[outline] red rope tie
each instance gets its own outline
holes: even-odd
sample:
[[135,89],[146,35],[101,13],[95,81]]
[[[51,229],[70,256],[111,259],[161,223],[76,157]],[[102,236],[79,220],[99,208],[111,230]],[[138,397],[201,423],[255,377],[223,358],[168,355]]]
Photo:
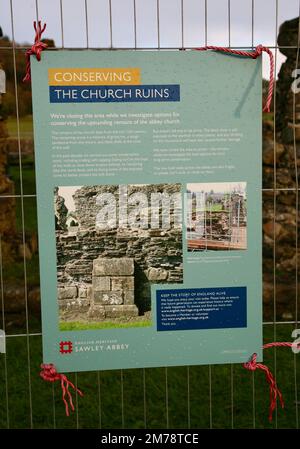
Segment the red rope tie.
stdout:
[[[60,381],[61,386],[62,390],[62,398],[65,405],[65,411],[67,416],[69,416],[69,404],[73,412],[74,411],[74,407],[71,393],[68,387],[70,387],[81,396],[84,394],[68,379],[66,375],[58,373],[54,365],[52,364],[41,364],[42,372],[41,370],[40,375],[43,380],[51,382]],[[67,400],[65,399],[67,394]]]
[[195,50],[202,51],[209,50],[218,51],[235,55],[247,57],[254,59],[262,55],[263,52],[265,52],[269,55],[270,65],[270,77],[269,81],[268,92],[265,104],[262,112],[270,112],[270,107],[273,95],[274,85],[274,59],[273,54],[269,48],[258,44],[254,51],[235,50],[226,47],[210,46],[200,47]]
[[[269,385],[270,393],[269,419],[270,423],[272,420],[273,413],[276,407],[277,399],[278,397],[282,408],[284,408],[284,401],[281,392],[278,387],[275,379],[272,373],[269,368],[265,365],[257,362],[257,355],[258,354],[254,353],[251,358],[249,362],[243,364],[244,368],[254,372],[257,368],[258,369],[262,370],[265,374],[266,379]],[[273,347],[293,347],[295,343],[285,342],[276,342],[272,343],[264,344],[263,349],[267,349]]]
[[30,82],[31,80],[31,75],[30,56],[32,55],[36,55],[37,60],[40,61],[41,59],[41,53],[46,47],[47,49],[47,44],[41,42],[41,37],[46,28],[46,22],[42,28],[41,23],[41,21],[38,21],[38,25],[35,20],[34,23],[34,28],[36,33],[34,43],[31,48],[27,50],[25,54],[26,60],[26,73],[24,79],[23,77],[23,82]]

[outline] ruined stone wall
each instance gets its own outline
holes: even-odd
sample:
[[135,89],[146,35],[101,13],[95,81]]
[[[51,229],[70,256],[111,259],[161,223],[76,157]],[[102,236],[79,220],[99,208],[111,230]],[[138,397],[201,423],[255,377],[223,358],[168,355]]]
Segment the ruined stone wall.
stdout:
[[[276,318],[289,320],[295,319],[296,275],[296,259],[300,264],[299,251],[296,255],[296,230],[300,231],[299,227],[300,221],[297,222],[296,194],[295,193],[297,169],[300,174],[300,93],[294,94],[291,84],[296,80],[292,73],[296,68],[300,69],[300,60],[297,56],[299,17],[282,23],[279,31],[278,40],[279,49],[287,58],[281,67],[276,84],[276,115],[275,120],[264,120],[263,125],[263,188],[270,189],[275,185],[274,172],[274,152],[276,156],[276,189],[276,210],[274,210],[274,192],[270,190],[263,193],[263,229],[264,233],[263,244],[264,294],[264,316],[266,320],[273,319],[274,315],[274,297],[276,297]],[[274,256],[276,271],[276,290],[274,290]],[[299,73],[295,77],[299,79]],[[274,239],[276,244],[274,248]]]
[[[96,226],[96,217],[99,207],[96,203],[97,194],[107,191],[117,194],[118,186],[88,186],[76,191],[74,198],[76,207],[75,214],[79,222],[79,227],[76,234],[57,230],[57,258],[58,284],[59,288],[70,286],[76,287],[77,291],[69,292],[75,302],[75,298],[88,296],[88,290],[92,283],[93,261],[98,258],[131,258],[134,262],[134,280],[135,302],[140,314],[150,309],[150,283],[181,283],[183,279],[182,248],[182,230],[172,226],[174,211],[171,207],[171,227],[167,229],[135,229],[116,227],[115,229],[99,230]],[[144,192],[150,200],[151,193],[166,190],[169,194],[180,192],[180,184],[160,184],[162,185],[129,186],[128,193]],[[64,288],[61,294],[67,296]]]

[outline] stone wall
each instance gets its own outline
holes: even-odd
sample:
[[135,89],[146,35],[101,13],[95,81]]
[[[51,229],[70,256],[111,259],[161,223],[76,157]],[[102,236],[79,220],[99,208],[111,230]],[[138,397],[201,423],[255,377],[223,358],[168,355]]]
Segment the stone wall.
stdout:
[[55,225],[55,229],[57,230],[66,231],[67,229],[67,218],[68,210],[66,206],[65,205],[65,200],[58,193],[58,188],[57,186],[54,190],[54,203]]
[[[183,283],[182,246],[182,230],[173,226],[174,207],[170,209],[171,225],[169,229],[148,229],[117,227],[113,229],[99,230],[96,226],[96,217],[99,207],[96,203],[96,198],[99,193],[110,192],[117,195],[119,186],[88,186],[77,190],[74,196],[76,208],[74,213],[79,223],[76,234],[60,230],[56,230],[57,250],[57,262],[59,298],[69,300],[70,304],[79,310],[78,317],[88,318],[88,309],[93,303],[91,294],[89,293],[93,283],[93,265],[96,259],[102,259],[128,258],[134,262],[134,303],[137,307],[140,315],[150,310],[151,302],[150,287],[152,283]],[[150,200],[151,193],[166,191],[170,194],[180,192],[181,184],[161,184],[158,185],[128,186],[128,194],[139,192],[145,193]],[[83,306],[82,313],[79,308]],[[83,301],[84,296],[88,301]]]

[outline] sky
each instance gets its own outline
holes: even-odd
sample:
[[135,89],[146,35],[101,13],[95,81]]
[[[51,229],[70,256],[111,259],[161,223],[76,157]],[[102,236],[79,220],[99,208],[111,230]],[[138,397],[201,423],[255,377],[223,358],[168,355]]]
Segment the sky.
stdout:
[[[33,42],[33,29],[32,22],[38,17],[48,24],[45,36],[54,39],[57,46],[81,48],[110,47],[124,48],[139,47],[195,47],[205,45],[205,35],[208,45],[239,46],[248,46],[261,44],[274,47],[279,25],[286,20],[297,17],[299,13],[299,0],[207,0],[207,34],[205,30],[205,0],[12,0],[0,0],[0,25],[7,36],[12,37],[11,4],[13,12],[13,24],[15,41],[19,43]],[[278,50],[276,60],[276,73],[285,58]],[[264,57],[263,77],[268,78],[268,60]],[[136,7],[136,22],[134,22],[134,3]],[[157,13],[157,4],[159,4],[159,21]],[[183,2],[183,15],[180,7]],[[252,19],[252,3],[254,13]]]
[[58,194],[64,198],[65,200],[65,204],[68,209],[69,212],[74,211],[75,211],[75,203],[73,197],[74,194],[76,190],[80,189],[82,186],[60,186],[58,192]]

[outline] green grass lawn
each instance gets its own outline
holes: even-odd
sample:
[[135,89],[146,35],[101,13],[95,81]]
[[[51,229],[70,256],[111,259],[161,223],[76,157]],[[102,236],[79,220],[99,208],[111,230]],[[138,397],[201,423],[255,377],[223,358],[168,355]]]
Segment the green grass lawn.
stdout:
[[[37,233],[37,211],[36,200],[33,196],[29,198],[23,198],[24,214],[24,227],[26,232],[33,233]],[[16,202],[16,226],[18,232],[22,232],[22,216],[21,199],[17,197]]]
[[144,320],[146,321],[130,322],[126,323],[106,322],[100,322],[94,323],[88,322],[86,323],[78,321],[70,322],[60,322],[59,327],[60,331],[88,330],[95,329],[103,329],[122,328],[145,327],[151,326],[153,324],[151,320]]
[[[33,134],[33,124],[32,117],[33,116],[29,115],[28,116],[20,117],[19,124],[20,137],[23,138],[31,138]],[[8,132],[10,137],[14,137],[17,138],[18,136],[18,132],[17,121],[16,117],[9,116],[7,120],[7,126]]]
[[273,121],[274,119],[274,112],[270,112],[268,113],[263,113],[263,120],[268,120]]
[[[22,155],[22,179],[23,193],[29,195],[35,194],[36,191],[35,184],[34,155]],[[15,184],[15,193],[20,194],[21,192],[20,167],[18,158],[14,159],[15,160],[10,159],[8,167],[8,174]],[[20,118],[20,127],[19,125],[20,137],[22,139],[33,139],[33,131],[32,116],[26,116]],[[17,121],[15,117],[9,117],[6,122],[8,131],[10,138],[14,139],[18,138],[18,134]]]
[[[36,199],[32,197],[23,199],[24,213],[24,225],[26,237],[26,242],[29,244],[31,237],[37,235],[37,218]],[[24,265],[23,258],[22,256],[10,263],[4,261],[2,272],[4,283],[9,282],[18,281],[22,286],[24,282]],[[32,255],[31,259],[26,261],[26,271],[27,283],[29,287],[39,285],[39,257],[37,252]],[[23,225],[21,202],[21,198],[16,198],[16,228],[20,237],[22,233],[22,223]]]
[[[222,204],[214,203],[210,206],[211,205],[206,205],[206,212],[210,212],[210,211],[214,212],[218,212],[222,211],[223,207],[223,205]],[[195,213],[196,213],[196,208],[194,207],[192,212]],[[229,212],[225,210],[223,212],[227,213]],[[201,211],[202,213],[202,210]]]
[[[31,413],[34,428],[77,428],[77,418],[79,428],[121,428],[123,415],[125,428],[166,428],[167,418],[170,428],[209,428],[211,423],[213,428],[231,428],[232,424],[234,428],[276,428],[296,428],[295,381],[294,370],[300,371],[300,354],[294,355],[290,349],[284,348],[277,349],[277,370],[276,377],[285,401],[285,410],[278,409],[277,418],[275,412],[272,424],[268,422],[269,391],[264,374],[258,371],[254,373],[246,371],[241,364],[184,367],[135,369],[95,372],[86,372],[70,375],[70,380],[77,383],[84,394],[84,398],[75,399],[77,411],[68,418],[65,416],[59,383],[53,385],[41,380],[39,376],[40,364],[42,360],[41,336],[29,337],[30,355],[29,353],[30,367],[28,371],[28,347],[26,337],[12,337],[7,339],[7,384],[5,378],[4,355],[0,354],[0,427],[29,428]],[[293,327],[289,325],[277,325],[277,341],[290,341]],[[274,373],[274,350],[270,349],[264,352],[264,361]],[[273,326],[264,326],[265,342],[273,341]],[[300,396],[300,387],[298,379],[298,401]],[[31,393],[32,404],[30,404],[29,384]],[[8,394],[8,405],[6,401],[6,390]],[[8,406],[9,424],[7,420],[7,408]],[[168,393],[166,405],[166,387]]]

